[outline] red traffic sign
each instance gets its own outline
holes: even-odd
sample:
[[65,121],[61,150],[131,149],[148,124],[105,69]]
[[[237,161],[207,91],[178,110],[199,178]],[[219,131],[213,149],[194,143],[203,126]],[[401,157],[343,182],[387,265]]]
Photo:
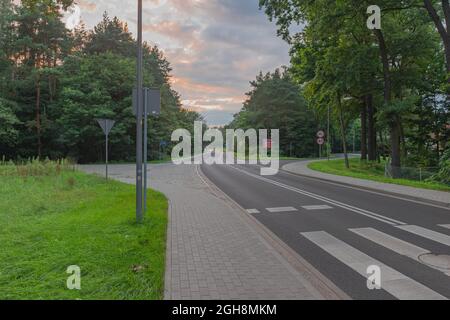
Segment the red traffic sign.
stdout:
[[319,130],[321,131],[318,131],[317,136],[319,138],[324,138],[326,135],[324,131],[323,130]]
[[272,147],[272,139],[265,139],[263,140],[264,148],[267,149],[271,149]]
[[324,145],[325,141],[323,138],[318,138],[317,140],[317,144],[320,145]]

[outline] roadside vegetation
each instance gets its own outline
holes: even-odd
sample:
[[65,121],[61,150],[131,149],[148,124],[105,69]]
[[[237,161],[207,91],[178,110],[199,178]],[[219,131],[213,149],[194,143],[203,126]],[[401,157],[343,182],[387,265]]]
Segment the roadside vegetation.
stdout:
[[[165,251],[168,200],[161,194],[153,191],[149,192],[150,206],[147,219],[141,224],[135,223],[135,191],[131,186],[74,171],[69,162],[41,162],[33,161],[17,166],[11,163],[1,163],[0,171],[0,300],[11,299],[53,300],[66,299],[93,299],[144,300],[162,299],[164,287]],[[67,268],[75,264],[81,268],[81,290],[68,290],[66,284],[68,277]]]
[[350,164],[350,168],[347,168],[345,164],[345,160],[341,159],[340,160],[324,161],[319,161],[308,164],[308,167],[313,170],[325,173],[369,180],[380,182],[395,184],[427,189],[445,191],[450,191],[450,184],[440,183],[432,180],[432,178],[424,181],[419,181],[404,179],[394,179],[385,176],[385,162],[377,163],[379,162],[368,162],[357,159],[349,159]]
[[[444,152],[450,149],[450,8],[448,1],[418,0],[395,1],[389,0],[375,1],[381,10],[381,29],[368,28],[368,8],[373,2],[357,0],[327,1],[295,1],[259,0],[260,5],[270,20],[278,25],[278,34],[290,45],[291,65],[283,72],[258,76],[241,112],[236,117],[233,125],[245,128],[281,128],[281,151],[287,155],[292,142],[296,153],[314,149],[317,156],[316,133],[319,129],[331,134],[325,140],[325,151],[348,154],[351,150],[361,152],[361,160],[375,162],[389,158],[390,171],[395,178],[404,178],[402,168],[440,167],[439,181],[445,182],[449,177],[448,157]],[[347,155],[345,163],[348,172],[354,172]]]
[[[132,91],[135,85],[136,73],[136,42],[126,23],[105,13],[94,28],[90,29],[82,24],[73,30],[66,29],[62,14],[76,1],[70,0],[39,1],[33,0],[12,1],[0,0],[0,154],[14,160],[38,156],[42,159],[49,157],[53,159],[70,157],[81,163],[94,163],[104,159],[104,135],[95,118],[109,118],[117,121],[110,135],[110,161],[135,161],[135,119],[132,106]],[[182,109],[181,96],[172,88],[171,77],[172,67],[159,47],[144,44],[144,87],[161,88],[161,116],[149,119],[149,160],[157,160],[170,154],[172,144],[170,138],[174,129],[183,128],[193,131],[194,120],[200,120],[200,114]]]

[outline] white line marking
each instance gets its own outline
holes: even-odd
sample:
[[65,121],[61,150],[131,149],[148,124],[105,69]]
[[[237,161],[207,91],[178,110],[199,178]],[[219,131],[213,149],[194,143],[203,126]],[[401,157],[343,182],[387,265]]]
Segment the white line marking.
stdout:
[[443,224],[438,226],[445,228],[450,229],[450,224]]
[[369,190],[362,187],[353,186],[340,184],[336,182],[334,182],[324,179],[314,177],[305,175],[295,174],[285,170],[281,168],[280,172],[292,176],[299,178],[299,177],[317,181],[328,184],[344,188],[370,193],[378,195],[385,197],[388,197],[400,200],[419,204],[438,208],[448,210],[450,210],[450,207],[426,202],[425,203],[426,199],[423,201],[406,198],[404,198],[408,195],[399,195],[401,194],[395,195],[386,193],[378,192],[374,190]]
[[252,177],[291,191],[313,198],[335,206],[340,207],[345,209],[365,216],[394,226],[397,225],[406,225],[406,223],[390,218],[374,213],[370,211],[359,208],[349,205],[318,195],[293,187],[287,185],[282,183],[259,176],[240,169],[233,166],[229,166],[232,168],[243,173]]
[[392,268],[369,256],[345,243],[331,235],[325,232],[311,232],[309,233],[302,233],[303,236],[340,261],[358,273],[365,278],[367,278],[367,268],[372,265],[376,265],[380,267],[382,271],[382,289],[401,300],[446,300],[446,298],[438,293],[408,277]]
[[419,261],[419,256],[431,253],[427,250],[409,243],[400,239],[396,238],[372,228],[362,228],[360,229],[350,229],[350,231],[360,236],[387,248],[401,255],[406,256],[415,260]]
[[413,225],[406,225],[402,226],[396,226],[402,230],[412,233],[431,240],[445,245],[450,246],[450,236],[440,233],[421,227]]
[[246,213],[253,214],[258,214],[261,212],[259,210],[255,209],[250,209],[246,210],[248,212]]
[[333,209],[333,207],[326,205],[316,205],[312,206],[303,206],[302,208],[306,210],[328,210]]
[[350,231],[377,244],[378,244],[401,255],[408,257],[418,262],[427,266],[445,273],[445,274],[450,276],[447,270],[440,269],[424,263],[420,259],[421,256],[431,254],[430,251],[394,237],[372,228],[362,228],[360,229],[350,229]]
[[266,208],[266,210],[272,213],[277,213],[288,212],[292,212],[297,211],[299,210],[293,207],[279,207],[277,208]]

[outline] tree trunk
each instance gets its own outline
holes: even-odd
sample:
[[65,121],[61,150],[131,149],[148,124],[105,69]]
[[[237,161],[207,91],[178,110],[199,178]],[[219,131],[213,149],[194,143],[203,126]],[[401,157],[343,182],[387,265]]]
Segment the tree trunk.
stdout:
[[[374,31],[379,43],[380,50],[380,54],[383,66],[384,86],[384,101],[386,105],[390,105],[392,98],[392,92],[390,72],[390,67],[387,48],[385,41],[384,36],[381,30],[376,29]],[[392,116],[396,119],[391,119],[389,125],[390,129],[391,141],[391,163],[393,167],[393,177],[395,178],[399,177],[399,172],[401,168],[401,162],[400,137],[398,121],[397,116]]]
[[399,126],[397,122],[393,122],[390,126],[391,144],[391,148],[392,148],[391,152],[392,160],[391,158],[392,174],[393,178],[399,178],[401,175],[401,166],[400,143],[400,130]]
[[367,158],[367,115],[366,100],[366,96],[361,107],[361,160],[366,162]]
[[37,138],[38,154],[38,158],[40,159],[42,155],[42,151],[41,130],[41,122],[40,101],[41,94],[40,81],[40,76],[38,73],[36,83],[36,128]]
[[[449,73],[447,80],[450,86],[450,25],[450,4],[448,0],[442,0],[442,7],[445,19],[444,18],[446,26],[444,26],[443,21],[434,7],[431,0],[424,0],[424,5],[435,25],[439,33],[443,43],[445,52],[447,73]],[[448,92],[448,96],[450,96],[450,92]]]
[[339,112],[340,128],[343,146],[343,149],[345,161],[345,165],[347,169],[350,169],[350,165],[348,155],[347,144],[345,130],[346,132],[345,120],[344,122],[342,107],[340,99],[341,99],[339,96],[338,106],[339,104]]
[[375,122],[375,112],[373,102],[373,95],[369,94],[366,101],[367,105],[368,123],[368,155],[369,161],[376,161],[377,155],[377,142]]

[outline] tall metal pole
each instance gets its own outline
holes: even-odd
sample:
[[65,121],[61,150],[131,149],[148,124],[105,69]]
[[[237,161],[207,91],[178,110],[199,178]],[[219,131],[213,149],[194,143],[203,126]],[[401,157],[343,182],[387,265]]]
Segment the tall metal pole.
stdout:
[[106,180],[108,180],[108,144],[109,136],[110,135],[106,134]]
[[147,201],[148,189],[147,191],[148,183],[148,172],[147,168],[148,158],[148,106],[149,101],[147,100],[148,96],[147,93],[147,89],[145,89],[144,94],[144,213],[148,212],[147,211]]
[[330,116],[331,109],[330,111],[330,107],[328,104],[328,116],[327,133],[327,155],[328,161],[330,160],[331,146],[330,126],[330,120],[331,114]]
[[143,60],[142,35],[142,0],[138,0],[138,34],[137,66],[137,124],[136,147],[136,218],[138,223],[143,221],[142,199],[143,191],[143,186],[142,149],[143,145],[142,144],[143,130],[142,126],[143,106],[143,94],[142,96],[143,80],[142,70]]

